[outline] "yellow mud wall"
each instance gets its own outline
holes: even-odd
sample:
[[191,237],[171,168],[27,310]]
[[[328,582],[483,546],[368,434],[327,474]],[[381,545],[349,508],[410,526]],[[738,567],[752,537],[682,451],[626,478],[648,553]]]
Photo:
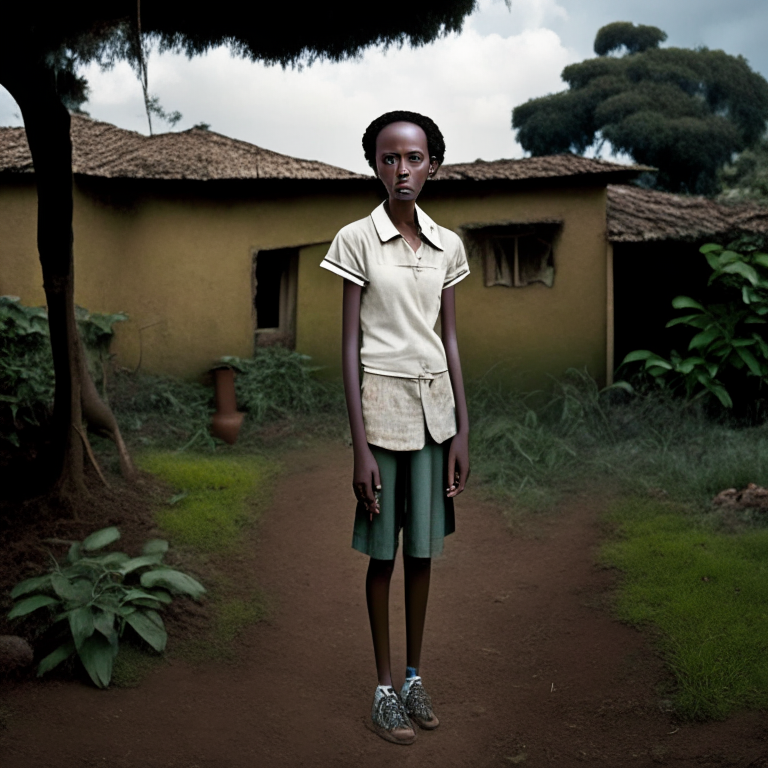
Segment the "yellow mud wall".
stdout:
[[477,195],[459,200],[424,200],[422,208],[441,225],[456,230],[465,224],[528,223],[557,220],[562,221],[562,230],[554,245],[554,283],[551,289],[539,283],[520,288],[484,285],[483,264],[473,259],[470,263],[471,275],[456,286],[457,330],[463,370],[467,378],[488,374],[525,390],[549,385],[548,375],[559,376],[570,367],[584,367],[601,382],[605,379],[606,329],[606,189],[593,188],[542,189],[526,193]]
[[[258,249],[300,247],[295,346],[325,368],[325,376],[340,376],[342,279],[318,266],[333,236],[342,225],[366,215],[379,203],[373,193],[254,199],[233,196],[220,199],[188,194],[171,195],[161,187],[134,187],[115,194],[116,182],[84,183],[76,184],[74,225],[75,233],[76,302],[94,311],[129,313],[130,321],[118,325],[113,349],[120,365],[135,369],[141,353],[141,370],[190,377],[200,376],[222,355],[249,356],[253,351],[252,256]],[[560,219],[564,225],[555,246],[555,281],[551,289],[537,283],[523,288],[484,287],[482,264],[471,261],[471,275],[456,287],[458,336],[465,375],[471,379],[487,372],[525,389],[546,385],[548,375],[559,375],[570,366],[584,367],[601,382],[605,376],[606,296],[605,189],[587,188],[543,190],[421,200],[420,204],[440,225],[456,230],[467,224],[518,223]],[[0,293],[19,295],[26,304],[43,304],[42,278],[35,245],[36,203],[32,182],[0,183]]]
[[329,247],[330,242],[300,249],[299,262],[296,330],[296,350],[312,356],[314,365],[324,366],[318,373],[322,378],[341,378],[341,345],[343,278],[319,266]]
[[[130,320],[117,325],[113,347],[117,364],[142,370],[185,377],[199,377],[222,355],[250,356],[253,352],[252,258],[255,251],[330,241],[341,226],[368,213],[378,203],[374,195],[282,197],[267,199],[227,197],[220,200],[190,195],[173,197],[162,190],[119,189],[115,181],[96,183],[81,182],[76,185],[74,214],[76,302],[92,311],[128,313]],[[0,293],[20,296],[26,304],[45,304],[41,272],[35,245],[36,202],[33,185],[0,184]]]
[[42,285],[42,272],[37,252],[36,241],[37,200],[35,188],[31,179],[25,179],[23,177],[0,184],[0,295],[10,295],[19,296],[23,303],[33,306],[45,305],[45,298]]
[[[570,367],[587,368],[591,375],[604,382],[606,363],[606,204],[604,188],[545,190],[518,194],[500,193],[448,199],[422,200],[419,205],[438,223],[456,231],[466,224],[528,223],[557,220],[564,223],[554,251],[555,277],[552,289],[537,283],[521,288],[485,287],[481,262],[470,261],[471,275],[456,286],[457,328],[464,377],[476,378],[490,371],[490,375],[524,390],[549,385],[549,376],[559,376]],[[340,376],[342,279],[317,267],[328,247],[328,243],[300,251],[297,323],[297,350],[310,354],[329,376]]]

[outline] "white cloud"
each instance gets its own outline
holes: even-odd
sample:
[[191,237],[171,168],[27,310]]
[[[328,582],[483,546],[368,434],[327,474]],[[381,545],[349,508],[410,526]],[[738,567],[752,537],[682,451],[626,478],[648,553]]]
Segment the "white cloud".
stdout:
[[536,29],[542,27],[547,27],[559,21],[565,21],[569,18],[567,10],[555,0],[509,0],[509,7],[504,0],[479,0],[479,10],[468,19],[468,24],[473,27],[486,26],[490,23],[501,22],[507,26],[511,23],[519,30]]
[[[461,35],[452,35],[425,47],[367,51],[360,59],[337,63],[323,62],[299,71],[261,65],[232,57],[224,48],[191,60],[173,54],[153,55],[149,63],[150,91],[158,94],[166,110],[180,110],[185,118],[179,129],[200,121],[211,123],[212,129],[278,151],[359,170],[366,169],[359,143],[364,127],[380,113],[393,109],[408,109],[428,114],[438,123],[446,137],[450,162],[521,155],[510,127],[511,110],[518,102],[560,88],[559,73],[570,57],[555,33],[543,28],[527,30],[513,36],[482,35],[469,25]],[[126,64],[122,64],[105,73],[94,66],[85,71],[93,90],[88,108],[94,117],[147,132],[138,82]]]

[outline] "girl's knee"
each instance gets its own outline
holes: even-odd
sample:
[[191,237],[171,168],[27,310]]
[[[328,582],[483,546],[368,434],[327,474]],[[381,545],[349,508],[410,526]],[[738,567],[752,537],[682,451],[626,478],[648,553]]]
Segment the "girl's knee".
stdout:
[[385,577],[388,578],[392,575],[394,568],[394,560],[382,560],[374,558],[370,558],[368,571],[371,576]]

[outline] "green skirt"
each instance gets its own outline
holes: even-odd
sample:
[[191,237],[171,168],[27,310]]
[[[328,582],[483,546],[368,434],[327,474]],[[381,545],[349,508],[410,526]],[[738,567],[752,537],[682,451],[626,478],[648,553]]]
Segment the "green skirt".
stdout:
[[397,551],[400,531],[403,530],[403,553],[411,557],[430,558],[442,553],[444,537],[455,531],[454,500],[446,497],[447,464],[450,439],[438,445],[428,436],[426,445],[419,451],[392,451],[373,445],[369,445],[378,464],[381,479],[380,510],[371,520],[363,502],[358,502],[355,518],[352,547],[375,559],[393,560]]

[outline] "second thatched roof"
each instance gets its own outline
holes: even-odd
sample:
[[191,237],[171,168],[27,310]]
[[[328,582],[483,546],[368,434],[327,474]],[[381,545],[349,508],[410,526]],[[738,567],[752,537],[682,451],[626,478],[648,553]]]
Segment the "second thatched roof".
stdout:
[[768,234],[768,207],[751,203],[733,204],[723,204],[704,197],[681,195],[651,190],[629,185],[609,185],[607,204],[607,238],[613,242],[637,242],[669,240],[695,242],[710,237],[732,237],[743,234]]

